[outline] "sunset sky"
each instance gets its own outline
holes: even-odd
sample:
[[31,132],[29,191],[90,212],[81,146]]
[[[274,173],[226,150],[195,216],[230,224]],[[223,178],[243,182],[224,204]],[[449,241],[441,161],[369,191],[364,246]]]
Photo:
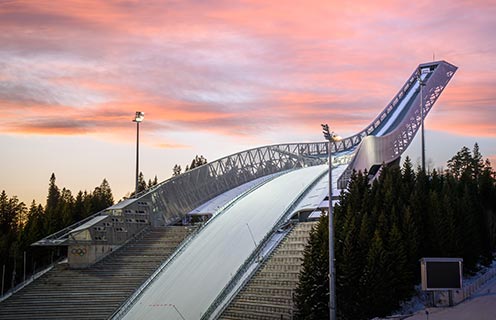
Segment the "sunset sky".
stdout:
[[[430,167],[439,168],[464,145],[470,147],[477,141],[483,155],[496,163],[496,1],[348,1],[252,1],[220,0],[158,1],[89,1],[0,0],[0,109],[2,113],[0,132],[0,189],[28,204],[34,199],[44,205],[50,176],[54,171],[58,186],[74,191],[91,190],[107,177],[116,201],[134,188],[136,126],[132,121],[135,111],[145,111],[145,119],[141,126],[141,169],[147,179],[157,175],[160,181],[170,178],[175,163],[185,167],[197,153],[211,161],[232,153],[263,145],[288,142],[323,141],[319,123],[328,122],[332,129],[343,136],[354,134],[368,125],[395,95],[419,63],[443,59],[460,67],[426,120],[426,154]],[[407,152],[415,164],[419,162],[419,139],[415,139]]]

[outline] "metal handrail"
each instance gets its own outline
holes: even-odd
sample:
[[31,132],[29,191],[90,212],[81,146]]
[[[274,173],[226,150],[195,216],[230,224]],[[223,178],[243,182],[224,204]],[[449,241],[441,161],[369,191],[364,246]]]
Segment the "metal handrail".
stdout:
[[160,265],[155,271],[141,286],[137,288],[129,298],[108,318],[114,320],[122,319],[122,318],[136,302],[146,289],[155,281],[159,274],[163,272],[177,257],[182,252],[186,249],[189,245],[208,224],[221,215],[231,207],[238,201],[276,177],[284,174],[288,171],[284,172],[278,173],[256,185],[252,186],[247,190],[241,194],[237,196],[221,207],[220,207],[212,217],[199,228],[192,233],[187,239],[183,241],[177,249],[173,252],[171,256]]
[[[272,229],[268,231],[257,247],[238,269],[234,276],[231,279],[225,286],[221,292],[211,304],[210,306],[202,316],[201,320],[211,319],[210,318],[218,308],[222,302],[226,299],[238,282],[245,274],[251,265],[253,265],[263,250],[266,243],[270,238],[285,222],[291,215],[294,209],[303,198],[327,173],[327,171],[325,171],[314,179],[289,205],[284,211]],[[256,267],[255,271],[259,269]]]
[[60,239],[65,236],[67,236],[73,230],[94,218],[101,215],[106,214],[104,209],[85,218],[56,232],[45,237],[31,244],[31,246],[42,246],[51,245],[47,242],[56,240],[54,241],[60,240],[61,242],[54,245],[59,245],[69,238]]

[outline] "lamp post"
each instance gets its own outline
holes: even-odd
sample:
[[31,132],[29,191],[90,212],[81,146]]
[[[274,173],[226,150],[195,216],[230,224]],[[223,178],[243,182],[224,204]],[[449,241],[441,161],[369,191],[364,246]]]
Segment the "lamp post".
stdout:
[[420,88],[420,100],[419,104],[420,108],[421,124],[421,155],[422,167],[422,171],[425,172],[425,147],[424,126],[424,118],[423,97],[423,86],[426,86],[421,77],[423,71],[419,68],[417,81],[418,80]]
[[328,142],[328,153],[329,175],[328,179],[329,181],[329,192],[328,199],[329,197],[328,216],[329,244],[329,298],[330,320],[335,320],[336,318],[335,288],[335,277],[334,254],[334,238],[333,217],[332,194],[332,152],[331,148],[333,142],[341,141],[341,137],[336,135],[334,132],[330,132],[328,124],[321,124],[323,132],[325,138]]
[[139,168],[139,125],[144,119],[144,112],[138,111],[137,111],[135,115],[135,118],[131,121],[136,122],[137,126],[136,150],[136,172],[135,191],[135,195],[133,196],[137,197],[138,192],[138,188]]

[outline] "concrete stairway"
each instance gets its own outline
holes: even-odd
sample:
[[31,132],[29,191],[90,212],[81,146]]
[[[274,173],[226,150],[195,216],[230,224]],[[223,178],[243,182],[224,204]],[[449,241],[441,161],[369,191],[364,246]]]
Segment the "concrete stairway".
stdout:
[[293,311],[293,294],[298,282],[299,273],[301,269],[303,255],[303,251],[308,240],[310,231],[315,222],[300,223],[290,232],[268,260],[260,269],[236,297],[219,318],[224,320],[253,319],[291,319]]
[[141,239],[133,241],[96,264],[86,269],[80,270],[68,269],[66,265],[58,265],[40,278],[0,304],[0,319],[108,319],[112,314],[153,272],[178,246],[194,229],[187,227],[163,227],[149,230]]

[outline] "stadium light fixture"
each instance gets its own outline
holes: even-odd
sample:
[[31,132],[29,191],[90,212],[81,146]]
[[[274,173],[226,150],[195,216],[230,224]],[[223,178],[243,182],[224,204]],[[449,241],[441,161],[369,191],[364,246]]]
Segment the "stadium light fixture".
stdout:
[[328,219],[329,241],[329,302],[330,320],[336,320],[336,311],[335,288],[335,280],[334,249],[334,230],[333,225],[332,186],[332,144],[342,140],[342,138],[329,130],[329,126],[326,124],[321,124],[323,132],[325,138],[328,142],[328,152],[329,178],[328,176],[329,183],[328,187],[329,191],[328,198]]
[[423,87],[425,86],[425,82],[422,80],[422,76],[423,70],[419,67],[417,79],[420,87],[419,108],[420,106],[421,127],[421,152],[422,170],[425,174],[425,144],[424,125],[424,116],[423,95]]
[[138,111],[135,114],[135,118],[131,121],[136,122],[137,126],[136,150],[136,173],[135,188],[135,192],[134,197],[137,197],[138,192],[139,166],[139,125],[144,119],[144,112]]

